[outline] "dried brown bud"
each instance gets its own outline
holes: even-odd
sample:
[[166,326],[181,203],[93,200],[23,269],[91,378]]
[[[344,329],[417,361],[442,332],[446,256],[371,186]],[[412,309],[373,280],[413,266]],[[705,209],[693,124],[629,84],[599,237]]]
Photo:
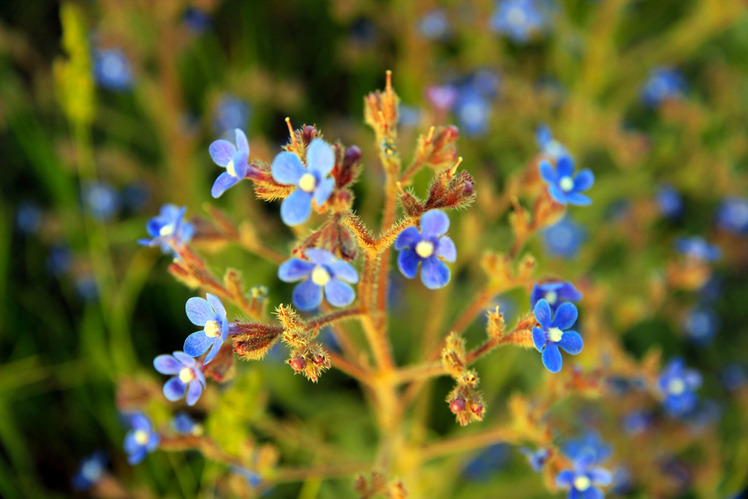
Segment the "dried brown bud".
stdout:
[[414,193],[409,190],[404,190],[398,182],[398,186],[400,193],[400,200],[406,214],[411,217],[418,217],[425,211],[420,201]]
[[342,158],[337,161],[332,173],[333,178],[335,178],[337,188],[342,188],[353,182],[359,173],[359,169],[362,153],[359,147],[355,145],[346,148]]
[[239,358],[246,360],[258,360],[262,358],[273,345],[283,332],[282,327],[255,323],[246,323],[236,322],[234,325],[235,333],[231,338],[233,345],[234,352],[238,354]]
[[364,112],[365,122],[374,129],[378,139],[380,141],[385,137],[396,135],[396,128],[398,120],[398,112],[399,98],[392,87],[391,76],[391,71],[387,71],[386,78],[386,84],[384,92],[378,90],[367,95],[364,100]]
[[476,197],[473,178],[467,171],[462,171],[455,173],[455,168],[453,167],[437,173],[435,177],[430,190],[429,197],[424,206],[425,210],[440,208],[450,208],[455,209],[467,207],[474,201]]
[[427,133],[419,136],[416,151],[416,162],[421,164],[428,165],[435,169],[452,168],[458,158],[456,141],[459,137],[459,130],[454,126],[448,126],[432,127]]

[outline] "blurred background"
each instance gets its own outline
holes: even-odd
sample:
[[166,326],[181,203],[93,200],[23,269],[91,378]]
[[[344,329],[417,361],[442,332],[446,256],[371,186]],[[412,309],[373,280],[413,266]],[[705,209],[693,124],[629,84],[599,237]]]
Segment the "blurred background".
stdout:
[[[0,5],[0,160],[3,170],[0,223],[0,494],[4,497],[62,497],[73,493],[71,481],[84,457],[103,450],[112,477],[110,496],[233,496],[216,483],[228,471],[194,453],[156,453],[138,467],[129,467],[120,446],[125,432],[118,413],[122,406],[160,391],[163,380],[151,367],[154,356],[177,349],[191,328],[183,312],[186,299],[195,294],[168,275],[169,258],[136,242],[146,236],[145,223],[165,203],[181,204],[199,228],[209,206],[222,210],[235,222],[247,220],[269,248],[286,255],[294,235],[279,221],[277,204],[256,201],[248,185],[213,200],[209,189],[218,172],[207,152],[208,144],[239,127],[248,133],[252,156],[269,163],[288,138],[285,116],[296,126],[315,123],[329,139],[360,146],[364,154],[364,171],[356,191],[356,209],[373,225],[380,215],[382,178],[372,134],[363,124],[363,96],[382,86],[388,68],[401,101],[401,149],[411,151],[417,136],[433,124],[455,124],[460,130],[459,152],[476,181],[477,205],[454,230],[463,266],[454,286],[470,295],[480,277],[479,256],[486,247],[507,251],[512,241],[505,213],[495,206],[521,171],[543,154],[553,157],[562,148],[597,176],[591,209],[575,210],[528,245],[543,271],[571,280],[603,283],[606,327],[634,360],[657,348],[665,358],[680,356],[704,375],[703,397],[713,402],[714,453],[677,460],[675,486],[663,496],[728,497],[745,485],[748,456],[746,425],[748,214],[748,7],[743,0],[618,0],[388,1],[98,0],[70,2],[4,0]],[[367,408],[354,382],[331,371],[313,389],[272,354],[222,390],[222,410],[204,420],[207,428],[224,428],[219,441],[227,448],[239,445],[230,430],[261,405],[280,420],[305,420],[312,436],[345,442],[353,461],[368,455],[376,438],[373,428],[346,434],[336,418],[366,418]],[[466,454],[441,465],[448,497],[521,497],[545,497],[548,493],[516,452],[496,447],[485,462]],[[275,279],[276,263],[223,243],[204,247],[216,269],[241,268],[247,286],[267,285],[269,308],[287,300],[292,287]],[[513,391],[537,385],[535,352],[502,351],[502,362],[480,361],[486,392],[496,408]],[[673,287],[674,240],[699,235],[722,249],[712,273]],[[417,328],[426,304],[408,306],[422,291],[396,278],[391,312],[402,318],[395,350],[403,361],[416,359],[404,332]],[[324,482],[279,485],[271,497],[352,497],[350,477]],[[423,403],[434,407],[430,431],[436,436],[454,431],[453,417],[443,407],[446,380]],[[527,313],[526,293],[500,296],[506,315]],[[298,435],[281,447],[302,462],[315,451]],[[251,431],[259,443],[274,438],[282,429],[264,421]],[[154,420],[168,421],[174,409],[164,400],[148,405]],[[446,317],[453,317],[464,307],[455,296],[444,303]],[[646,484],[622,492],[648,498]],[[415,189],[426,189],[429,175],[416,177]],[[600,416],[615,428],[621,415]],[[469,332],[480,339],[480,323]],[[705,475],[693,470],[707,462]]]

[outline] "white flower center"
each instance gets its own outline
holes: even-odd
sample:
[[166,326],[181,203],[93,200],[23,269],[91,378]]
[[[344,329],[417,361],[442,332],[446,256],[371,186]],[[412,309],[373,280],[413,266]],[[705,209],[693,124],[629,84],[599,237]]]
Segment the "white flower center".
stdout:
[[213,320],[209,320],[204,327],[205,334],[210,338],[214,338],[218,336],[222,331],[221,325],[217,321]]
[[311,280],[312,278],[313,283],[319,286],[324,286],[330,281],[331,277],[328,271],[320,265],[316,266],[311,275]]
[[183,367],[179,374],[179,380],[186,384],[196,379],[196,376],[192,367]]
[[159,232],[159,235],[164,237],[172,235],[174,232],[175,228],[174,224],[169,224],[162,227]]
[[571,177],[567,176],[563,177],[559,180],[559,186],[564,192],[568,192],[572,190],[574,186],[574,182]]
[[526,15],[522,8],[514,7],[509,9],[506,15],[506,19],[508,24],[516,27],[520,27],[525,24],[526,20]]
[[682,394],[685,390],[686,386],[683,380],[679,378],[675,378],[668,383],[668,390],[671,394],[676,395]]
[[301,176],[298,182],[299,188],[307,192],[311,192],[315,189],[316,185],[316,179],[314,175],[310,173],[306,173]]
[[562,339],[563,333],[564,332],[560,329],[555,327],[553,327],[548,330],[548,339],[554,343],[558,342]]
[[149,433],[144,430],[136,430],[134,434],[134,439],[136,443],[142,446],[147,444],[149,440]]
[[234,163],[233,159],[227,164],[226,169],[229,174],[234,177],[238,177],[235,164]]
[[550,291],[546,292],[545,297],[546,301],[551,305],[555,304],[558,298],[557,292],[553,291]]
[[434,244],[428,241],[420,241],[416,246],[415,250],[419,257],[424,258],[424,259],[429,257],[433,254],[434,250]]
[[87,462],[82,466],[81,473],[84,477],[90,481],[97,481],[102,473],[102,469],[100,463],[92,460]]
[[574,478],[574,488],[579,491],[585,491],[592,485],[590,480],[587,476],[581,475]]

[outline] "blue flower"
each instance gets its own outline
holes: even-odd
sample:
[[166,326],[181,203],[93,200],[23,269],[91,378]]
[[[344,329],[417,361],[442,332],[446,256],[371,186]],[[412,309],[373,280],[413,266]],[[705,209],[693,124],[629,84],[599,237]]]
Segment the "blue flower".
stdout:
[[577,254],[585,237],[585,232],[583,227],[573,221],[570,217],[566,216],[554,225],[542,230],[543,243],[548,254],[568,259],[574,258]]
[[124,445],[124,449],[128,455],[128,464],[135,465],[142,461],[148,453],[152,452],[157,448],[160,441],[160,437],[155,431],[151,420],[144,414],[140,412],[136,412],[128,415],[128,422],[131,429],[125,436]]
[[353,288],[349,285],[358,282],[358,273],[352,265],[342,260],[337,259],[331,252],[321,249],[310,248],[305,250],[305,255],[308,260],[293,258],[281,264],[278,270],[278,278],[285,282],[303,281],[294,288],[292,298],[293,304],[300,310],[304,311],[313,310],[321,304],[323,291],[327,302],[336,307],[344,307],[353,302],[355,295]]
[[535,34],[544,30],[548,21],[546,15],[541,10],[536,0],[501,0],[497,2],[496,9],[492,15],[489,22],[491,27],[494,31],[505,35],[517,43],[525,43]]
[[582,298],[582,293],[577,290],[570,282],[549,282],[542,284],[535,284],[530,297],[531,301],[531,306],[533,309],[540,299],[545,299],[548,303],[554,313],[562,303],[569,302],[579,302]]
[[630,434],[638,434],[647,430],[652,425],[652,415],[646,411],[636,410],[638,411],[633,411],[626,415],[623,420],[623,427],[626,432]]
[[237,467],[231,467],[231,470],[243,476],[247,481],[251,488],[255,488],[259,486],[262,481],[262,479],[259,474],[243,468]]
[[548,189],[549,193],[554,200],[564,205],[569,204],[583,206],[591,204],[591,199],[587,196],[580,193],[589,189],[594,183],[595,178],[591,170],[587,169],[582,170],[573,177],[575,167],[574,162],[571,157],[566,155],[559,158],[555,168],[547,160],[540,160],[539,167],[541,176],[548,185]]
[[448,84],[442,86],[432,85],[427,88],[426,92],[426,96],[430,103],[437,109],[442,111],[446,111],[452,108],[457,100],[458,96],[458,89],[453,85]]
[[70,269],[72,261],[72,252],[69,246],[65,243],[55,243],[50,248],[46,263],[48,272],[54,277],[59,278],[68,272]]
[[161,208],[158,216],[151,218],[146,224],[146,228],[148,233],[153,239],[141,239],[137,242],[142,245],[151,247],[160,246],[164,254],[172,253],[176,254],[173,245],[179,246],[188,243],[194,235],[194,225],[183,220],[186,211],[186,207],[179,207],[173,204],[165,204]]
[[183,352],[177,351],[170,355],[160,355],[155,358],[153,363],[156,370],[162,374],[175,375],[164,384],[163,391],[164,395],[168,400],[173,402],[180,399],[186,395],[186,403],[191,406],[194,405],[199,398],[206,383],[204,375],[196,363],[196,360]]
[[183,22],[186,27],[195,33],[199,34],[203,33],[211,27],[212,20],[209,14],[205,11],[199,8],[190,6],[183,12],[182,19]]
[[208,300],[198,297],[190,298],[186,303],[186,313],[189,319],[194,325],[203,326],[203,330],[195,332],[186,338],[183,349],[186,354],[193,357],[197,357],[210,350],[203,363],[208,364],[218,353],[229,332],[230,327],[225,309],[219,298],[209,293],[205,295]]
[[94,301],[99,298],[99,291],[97,281],[92,274],[85,272],[75,276],[74,285],[76,292],[83,301],[90,302]]
[[721,256],[721,251],[719,247],[709,244],[703,237],[691,237],[689,238],[681,238],[677,239],[675,244],[677,251],[691,258],[704,261],[717,261]]
[[578,315],[577,307],[569,302],[561,304],[554,315],[548,302],[544,299],[540,299],[534,307],[534,315],[540,326],[533,328],[533,339],[536,349],[542,353],[542,360],[544,365],[551,373],[558,373],[562,367],[562,358],[559,347],[568,353],[574,355],[578,354],[583,349],[583,340],[577,331],[567,330],[576,322]]
[[250,114],[250,106],[244,101],[232,95],[224,95],[220,100],[216,108],[215,113],[213,126],[216,133],[221,134],[231,130],[245,128]]
[[741,235],[748,234],[748,199],[742,198],[725,198],[719,206],[717,213],[717,222],[718,226],[725,230]]
[[413,279],[417,272],[419,265],[422,264],[421,273],[421,280],[428,289],[437,289],[445,286],[450,281],[451,273],[444,261],[455,262],[457,255],[456,248],[452,239],[445,235],[449,228],[450,222],[446,214],[438,210],[430,210],[421,215],[420,226],[420,231],[414,227],[408,227],[399,234],[394,244],[394,248],[400,252],[398,258],[398,266],[402,274],[409,279]]
[[660,186],[656,193],[656,200],[661,212],[666,218],[673,219],[677,218],[682,214],[683,208],[683,203],[682,198],[678,191],[671,186],[666,184]]
[[121,91],[127,90],[132,86],[133,78],[129,62],[122,50],[118,48],[112,48],[108,49],[97,49],[94,53],[94,76],[97,83],[102,87],[110,90]]
[[549,157],[554,160],[557,160],[562,157],[570,155],[566,147],[561,143],[553,138],[552,132],[548,126],[543,124],[536,129],[536,141],[541,150],[542,154]]
[[612,474],[607,469],[600,467],[593,467],[594,465],[590,457],[583,457],[574,461],[572,470],[563,470],[556,477],[556,486],[563,489],[569,489],[567,497],[570,499],[599,499],[604,498],[604,492],[598,487],[604,487],[609,486],[612,482]]
[[725,388],[729,391],[736,391],[748,383],[748,369],[738,364],[731,364],[724,367],[719,373],[720,380]]
[[191,435],[196,435],[200,433],[202,429],[201,425],[194,420],[193,420],[191,416],[185,412],[179,412],[174,417],[171,423],[174,430],[180,434]]
[[72,477],[72,484],[75,489],[79,491],[86,490],[99,482],[105,472],[107,463],[107,455],[102,451],[98,451],[82,459],[78,472]]
[[226,169],[226,171],[220,174],[214,183],[211,190],[211,194],[214,198],[218,198],[228,189],[244,179],[248,169],[249,147],[248,141],[244,132],[240,128],[235,128],[235,138],[236,146],[223,139],[216,140],[209,145],[209,153],[211,158],[215,164]]
[[459,91],[454,110],[461,130],[465,132],[467,136],[475,136],[484,135],[488,130],[490,111],[490,104],[486,98],[475,88],[471,85],[464,85]]
[[311,213],[312,199],[319,206],[323,205],[332,193],[335,183],[333,178],[328,177],[335,164],[335,155],[332,147],[321,139],[315,138],[310,144],[306,152],[306,168],[298,155],[288,151],[281,152],[275,158],[271,166],[272,175],[277,183],[294,185],[298,187],[281,203],[281,218],[286,225],[293,226],[303,223],[308,219]]
[[138,211],[146,205],[150,198],[150,194],[146,186],[140,182],[134,182],[126,185],[122,192],[121,197],[125,206],[128,210],[133,212]]
[[719,319],[713,310],[700,306],[693,309],[688,313],[684,322],[684,328],[689,339],[696,344],[704,345],[708,344],[712,341],[719,326]]
[[115,189],[108,183],[99,181],[86,183],[83,187],[82,194],[84,205],[90,214],[97,219],[105,221],[113,217],[119,209],[120,205],[119,195]]
[[463,469],[462,474],[466,479],[474,481],[482,481],[488,479],[499,469],[504,467],[508,462],[510,458],[510,453],[511,445],[504,443],[500,443],[489,446],[485,449],[467,463]]
[[677,97],[681,95],[685,89],[685,81],[681,73],[671,68],[662,67],[652,70],[641,91],[641,98],[645,105],[652,107],[658,107],[663,101]]
[[540,472],[550,456],[548,449],[544,448],[539,448],[538,450],[534,451],[526,447],[522,447],[518,450],[524,455],[525,455],[532,469],[536,472]]
[[698,401],[695,391],[701,386],[702,378],[699,372],[695,370],[686,369],[683,359],[677,358],[669,363],[660,374],[657,385],[660,392],[664,398],[663,405],[666,411],[672,416],[681,416],[691,411],[695,408]]
[[432,40],[440,40],[448,37],[450,30],[450,26],[448,18],[445,11],[439,8],[434,8],[425,13],[418,23],[419,32],[427,39]]
[[26,201],[19,204],[16,210],[15,221],[15,225],[22,234],[29,235],[36,233],[41,226],[42,216],[42,210],[34,203]]
[[566,442],[562,447],[562,453],[572,460],[578,460],[582,458],[591,458],[591,464],[598,464],[604,461],[611,455],[612,451],[611,447],[605,443],[597,432],[592,430],[588,430],[582,435]]

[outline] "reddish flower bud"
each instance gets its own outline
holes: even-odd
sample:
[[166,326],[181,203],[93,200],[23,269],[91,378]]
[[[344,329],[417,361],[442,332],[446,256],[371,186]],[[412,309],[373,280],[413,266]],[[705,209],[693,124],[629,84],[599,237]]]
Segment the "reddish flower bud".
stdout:
[[458,398],[451,401],[450,400],[449,406],[452,413],[457,414],[465,410],[466,408],[466,403],[464,399],[462,398]]
[[296,374],[305,370],[307,363],[306,358],[299,356],[296,357],[288,361],[289,365],[290,365]]

